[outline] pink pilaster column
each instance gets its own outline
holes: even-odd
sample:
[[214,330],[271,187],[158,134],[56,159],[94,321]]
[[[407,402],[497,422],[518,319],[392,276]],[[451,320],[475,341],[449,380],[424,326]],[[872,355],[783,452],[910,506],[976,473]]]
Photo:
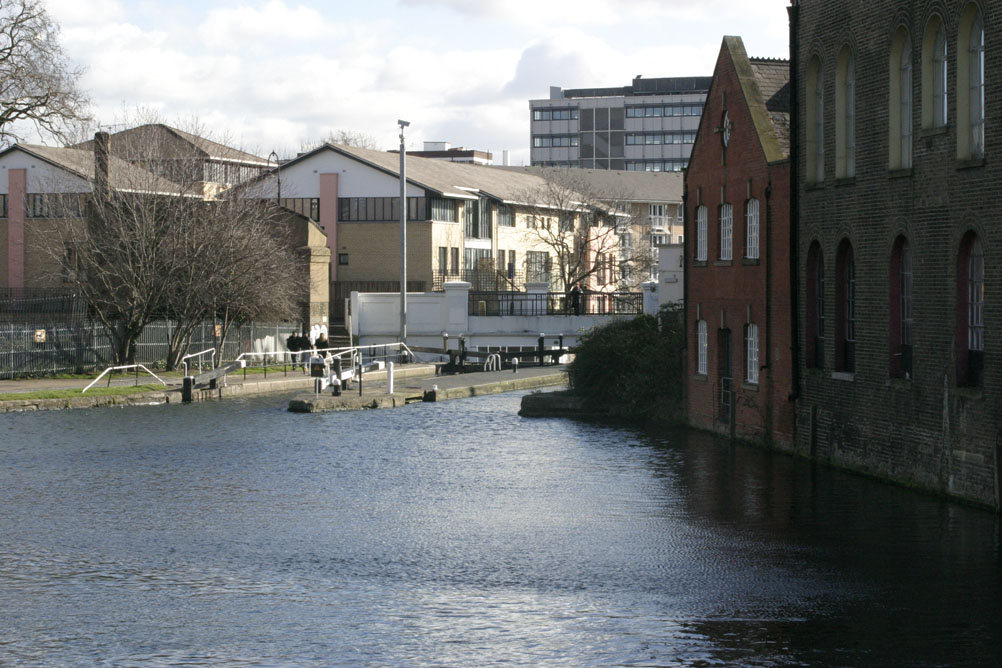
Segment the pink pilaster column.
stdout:
[[7,288],[24,288],[25,260],[24,256],[25,236],[26,169],[9,169],[8,174],[8,223],[7,236],[8,262]]
[[337,280],[337,259],[338,255],[337,236],[338,192],[338,173],[324,173],[319,175],[319,205],[320,225],[327,235],[327,245],[331,252],[331,264],[330,277],[332,281]]

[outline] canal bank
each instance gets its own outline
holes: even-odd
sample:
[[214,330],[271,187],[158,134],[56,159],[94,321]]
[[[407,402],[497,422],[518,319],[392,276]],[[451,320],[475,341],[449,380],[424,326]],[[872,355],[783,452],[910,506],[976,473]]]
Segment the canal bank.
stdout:
[[[398,365],[395,371],[395,393],[387,393],[386,371],[372,371],[363,379],[361,396],[357,384],[340,397],[320,396],[324,401],[304,412],[318,412],[322,410],[354,410],[377,407],[390,407],[417,400],[434,401],[561,385],[566,383],[566,367],[562,365],[542,367],[523,367],[516,374],[510,371],[478,372],[436,377],[436,366],[429,364]],[[74,409],[107,406],[132,406],[182,403],[180,379],[171,379],[163,390],[108,396],[89,396],[83,393],[69,397],[11,399],[0,401],[0,413]],[[279,372],[270,375],[233,373],[214,389],[202,388],[194,390],[193,402],[199,402],[264,394],[303,392],[302,401],[318,398],[312,393],[314,379],[300,372]],[[86,379],[27,379],[15,381],[0,381],[0,394],[37,393],[48,390],[82,390],[90,381]],[[114,385],[128,385],[134,381],[116,380]]]

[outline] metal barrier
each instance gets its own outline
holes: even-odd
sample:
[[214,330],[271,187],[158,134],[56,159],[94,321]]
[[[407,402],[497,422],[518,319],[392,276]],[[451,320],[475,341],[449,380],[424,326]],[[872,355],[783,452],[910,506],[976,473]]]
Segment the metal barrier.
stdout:
[[497,353],[493,353],[488,356],[484,364],[484,371],[501,371],[501,355]]
[[[117,366],[107,368],[96,378],[89,384],[80,391],[84,393],[94,385],[109,372],[112,371],[137,368],[136,377],[136,385],[138,385],[138,369],[141,369],[145,371],[155,378],[165,386],[167,386],[167,383],[143,365],[139,364],[135,364],[131,365]],[[111,378],[109,376],[108,385],[110,387]]]
[[184,376],[189,376],[187,359],[198,357],[198,369],[201,373],[201,356],[207,353],[210,353],[210,365],[214,368],[214,359],[216,351],[215,348],[211,348],[195,353],[188,354],[182,357],[181,362],[184,368]]

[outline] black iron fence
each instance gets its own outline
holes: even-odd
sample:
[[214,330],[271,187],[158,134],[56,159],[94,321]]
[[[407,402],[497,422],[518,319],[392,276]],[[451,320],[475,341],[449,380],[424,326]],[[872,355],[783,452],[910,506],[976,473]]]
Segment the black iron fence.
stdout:
[[433,277],[433,291],[443,291],[445,283],[452,281],[461,281],[470,282],[472,291],[520,291],[524,290],[526,278],[525,272],[508,272],[489,269],[467,270],[457,273],[436,273]]
[[16,288],[0,288],[0,323],[19,322],[43,323],[56,321],[67,323],[80,322],[86,319],[87,307],[83,298],[69,291],[54,289]]
[[[71,372],[105,367],[113,363],[113,344],[102,326],[85,319],[74,322],[0,322],[0,378],[5,379],[29,376]],[[232,359],[244,352],[266,352],[285,349],[285,339],[298,328],[292,323],[250,324],[230,329],[223,347],[222,359]],[[178,324],[170,320],[158,320],[147,325],[137,343],[136,361],[151,367],[166,360],[169,337]],[[194,329],[187,350],[193,352],[213,347],[217,342],[215,324],[206,321]]]
[[602,293],[582,293],[576,294],[554,293],[478,292],[470,291],[468,302],[468,314],[472,316],[529,316],[552,315],[637,315],[643,313],[643,294],[630,292]]

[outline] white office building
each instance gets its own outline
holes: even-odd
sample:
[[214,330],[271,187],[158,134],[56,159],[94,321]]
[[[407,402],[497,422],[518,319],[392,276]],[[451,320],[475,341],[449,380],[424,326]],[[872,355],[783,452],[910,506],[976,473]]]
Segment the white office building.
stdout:
[[530,100],[531,166],[575,167],[632,171],[681,171],[687,164],[699,122],[711,77],[643,78],[639,76],[633,79],[632,85],[618,88],[564,89],[551,86],[549,99]]

